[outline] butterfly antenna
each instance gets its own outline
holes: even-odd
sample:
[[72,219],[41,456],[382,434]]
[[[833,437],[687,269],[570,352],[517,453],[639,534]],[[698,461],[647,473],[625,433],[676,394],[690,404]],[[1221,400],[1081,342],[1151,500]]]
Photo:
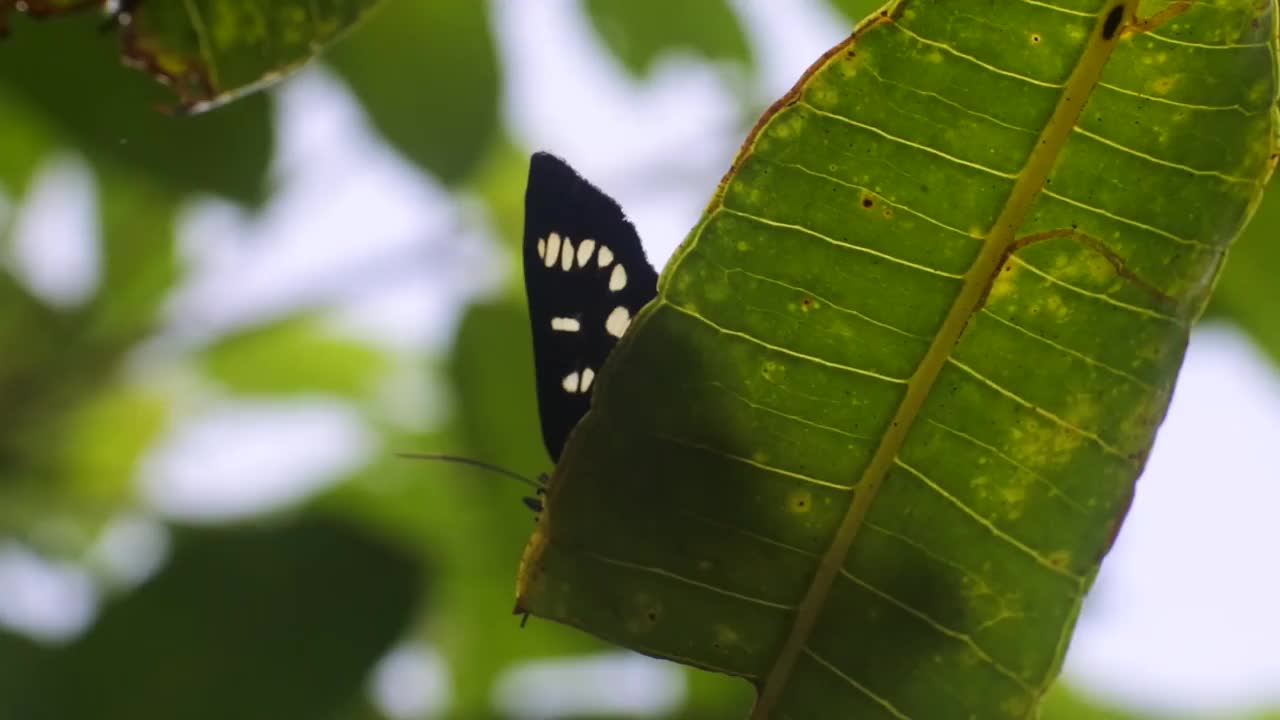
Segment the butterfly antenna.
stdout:
[[489,463],[469,458],[445,454],[425,453],[402,452],[397,454],[400,458],[442,461],[471,466],[500,474],[519,481],[532,487],[540,492],[545,491],[545,487],[537,482],[511,470]]

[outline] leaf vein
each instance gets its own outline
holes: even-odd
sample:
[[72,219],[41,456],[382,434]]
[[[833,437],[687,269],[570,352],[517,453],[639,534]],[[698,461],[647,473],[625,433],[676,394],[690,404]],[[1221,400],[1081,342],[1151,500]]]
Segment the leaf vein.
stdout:
[[1095,213],[1111,219],[1152,233],[1181,244],[1217,249],[1215,245],[1194,239],[1182,238],[1170,232],[1124,216],[1119,215],[1060,194],[1044,188],[1041,192],[1045,195],[1069,204]]
[[836,240],[803,226],[771,220],[742,211],[731,208],[726,205],[718,208],[716,212],[725,212],[767,225],[789,229],[804,233],[822,240],[836,246],[864,253],[898,264],[935,275],[951,279],[959,279],[963,276],[917,264],[855,244]]
[[989,520],[973,510],[922,473],[904,462],[899,458],[895,458],[894,464],[904,469],[940,496],[976,522],[998,539],[1006,543],[1031,558],[1039,564],[1055,573],[1068,578],[1077,583],[1085,582],[1083,578],[1056,564],[1036,550],[996,526]]
[[207,74],[211,86],[208,91],[216,94],[221,87],[217,62],[210,42],[208,29],[198,6],[196,0],[184,0],[184,6],[191,20],[192,29],[196,37],[198,46],[207,66]]
[[1258,114],[1259,110],[1249,110],[1239,103],[1228,105],[1211,105],[1191,103],[1164,98],[1106,83],[1101,81],[1098,86],[1106,89],[1133,96],[1149,101],[1165,104],[1187,109],[1216,112],[1221,111],[1235,111],[1247,116],[1252,116]]
[[834,119],[843,123],[875,133],[893,142],[925,152],[944,159],[956,164],[976,169],[985,173],[1008,179],[1013,179],[1017,178],[1017,173],[1008,173],[951,155],[941,150],[894,135],[872,125],[859,122],[841,115],[820,109],[801,99],[795,104],[804,107],[818,115]]
[[893,332],[908,338],[926,341],[930,338],[904,330],[890,324],[876,320],[856,310],[842,306],[821,295],[803,287],[790,284],[780,280],[739,268],[729,268],[709,260],[707,261],[720,267],[725,273],[739,273],[760,281],[776,285],[808,296],[820,302],[825,306],[842,313],[850,315],[868,323]]
[[1019,265],[1051,282],[1078,294],[1091,297],[1131,312],[1174,324],[1179,327],[1184,327],[1183,321],[1175,316],[1169,315],[1147,308],[1119,301],[1106,294],[1093,292],[1062,280],[1050,274],[1014,255],[1010,257],[1010,261],[1015,262]]
[[1141,33],[1145,37],[1181,46],[1213,50],[1225,50],[1267,48],[1269,44],[1265,42],[1255,43],[1235,43],[1213,44],[1195,42],[1173,38],[1153,31]]
[[831,663],[815,653],[811,648],[804,647],[802,651],[821,666],[843,679],[861,693],[888,711],[898,720],[910,720],[910,717],[899,710],[887,700],[877,695],[861,684],[843,672]]
[[1146,390],[1155,389],[1151,384],[1126,371],[1119,369],[1079,351],[1051,340],[1039,333],[1035,332],[992,312],[987,307],[983,307],[979,312],[1015,330],[1049,346],[1063,353],[1123,378]]
[[717,381],[712,381],[711,385],[752,408],[791,421],[813,428],[831,432],[853,439],[864,441],[869,441],[873,439],[867,436],[857,434],[838,428],[819,423],[800,416],[789,414],[753,401]]
[[892,531],[868,519],[865,523],[865,527],[914,548],[931,559],[952,568],[980,585],[990,593],[990,587],[984,578],[972,570],[950,559],[945,557],[918,541],[906,535]]
[[1038,86],[1055,89],[1063,89],[1067,83],[1053,83],[1041,80],[1007,70],[983,61],[971,55],[962,52],[942,42],[925,38],[912,31],[908,30],[899,23],[892,23],[893,27],[923,44],[937,48],[954,56],[972,63],[997,74]]
[[792,168],[816,177],[822,178],[849,188],[857,190],[876,197],[885,204],[908,213],[945,230],[972,240],[981,240],[969,233],[940,221],[907,205],[893,202],[870,189],[806,167],[795,163],[772,161],[776,165]]
[[1189,174],[1202,177],[1214,177],[1229,182],[1254,186],[1260,184],[1259,180],[1251,180],[1217,171],[1199,169],[1160,158],[1123,145],[1100,135],[1085,130],[1078,126],[1073,131],[1083,136],[1123,152],[1155,164],[1182,171]]
[[982,441],[968,434],[932,419],[926,418],[927,422],[942,430],[955,435],[995,455],[1019,470],[1027,473],[1050,489],[1055,494],[1062,498],[1070,507],[1082,513],[1088,514],[1089,511],[1085,504],[1064,491],[1055,483],[1037,471],[1023,464],[1005,453],[996,447]]
[[657,575],[726,596],[761,606],[782,610],[793,610],[793,606],[783,604],[754,597],[739,593],[707,583],[691,579],[665,569],[617,559],[592,551],[581,551],[582,555],[604,563],[644,573]]
[[904,83],[888,79],[869,66],[865,66],[859,69],[870,74],[882,83],[898,87],[921,96],[930,97],[966,114],[983,119],[1009,129],[1035,136],[1036,131],[1005,122],[994,116],[975,110],[935,92],[923,90]]
[[799,473],[768,465],[758,461],[733,454],[717,448],[668,435],[654,433],[653,437],[684,447],[704,452],[731,461],[748,465],[767,472],[785,477],[820,486],[848,492],[852,487],[822,480]]
[[923,612],[851,573],[842,567],[840,571],[845,578],[885,601],[923,622],[944,636],[961,642],[982,661],[1007,678],[1013,681],[1026,692],[1031,693],[1033,688],[1021,676],[998,661],[969,634],[950,628]]
[[1090,441],[1107,453],[1123,459],[1132,464],[1133,460],[1129,455],[1100,437],[1097,433],[1082,428],[1047,410],[1027,400],[1016,393],[988,378],[969,366],[953,357],[948,358],[948,362],[965,372],[1005,397],[1011,399],[1065,429]]
[[733,524],[715,519],[687,510],[681,509],[680,512],[695,520],[719,529],[736,533],[757,541],[784,549],[809,558],[816,558],[817,554]]
[[865,369],[833,362],[816,356],[809,355],[778,346],[744,332],[729,329],[719,325],[695,311],[676,304],[669,304],[671,308],[679,312],[695,319],[723,334],[743,339],[776,352],[827,367],[857,374],[894,384],[907,384],[908,378],[895,378]]

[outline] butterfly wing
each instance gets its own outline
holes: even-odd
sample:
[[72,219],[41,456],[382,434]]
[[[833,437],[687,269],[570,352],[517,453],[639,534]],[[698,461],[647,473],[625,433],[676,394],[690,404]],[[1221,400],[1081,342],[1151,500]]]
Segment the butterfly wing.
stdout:
[[563,161],[545,152],[532,155],[526,193],[523,250],[524,276],[532,330],[537,394],[544,443],[553,461],[557,461],[569,433],[588,408],[596,374],[636,313],[656,295],[657,274],[646,258],[636,231],[615,201],[585,180]]

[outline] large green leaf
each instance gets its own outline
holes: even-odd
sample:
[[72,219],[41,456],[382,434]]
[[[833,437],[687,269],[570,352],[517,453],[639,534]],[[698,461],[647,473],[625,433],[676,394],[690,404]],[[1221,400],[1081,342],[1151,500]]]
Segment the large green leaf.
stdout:
[[724,0],[701,0],[692,3],[681,0],[652,0],[642,3],[607,0],[586,0],[585,7],[588,15],[612,51],[632,73],[639,75],[649,72],[663,53],[675,50],[693,51],[713,60],[749,63],[750,49],[743,29],[736,16]]
[[3,673],[18,673],[21,685],[0,684],[0,717],[39,720],[90,718],[102,720],[333,718],[361,697],[371,666],[406,629],[424,581],[421,567],[401,550],[350,524],[316,516],[271,527],[179,530],[171,563],[135,591],[110,603],[86,634],[65,647],[43,650],[0,635],[0,661],[11,659],[24,663]]
[[252,98],[218,112],[192,118],[171,116],[155,111],[156,104],[167,101],[165,91],[148,78],[119,64],[116,42],[97,31],[99,20],[89,15],[39,23],[19,18],[10,37],[0,41],[0,128],[5,131],[0,171],[9,179],[40,160],[47,142],[75,148],[99,169],[138,174],[120,183],[154,180],[157,186],[174,193],[198,192],[215,193],[246,202],[256,201],[262,194],[262,180],[271,152],[271,130],[265,97]]
[[349,28],[375,5],[378,0],[187,0],[183,2],[136,2],[129,24],[121,30],[126,59],[172,86],[186,109],[196,111],[214,107],[267,84],[298,67]]
[[315,317],[291,316],[282,320],[245,329],[221,338],[201,353],[200,363],[208,374],[234,392],[248,394],[300,394],[325,393],[361,400],[373,394],[378,380],[384,377],[390,358],[371,346],[339,335],[327,329]]
[[593,407],[569,439],[519,577],[521,607],[655,655],[745,677],[760,690],[752,718],[1022,718],[1030,716],[1057,673],[1080,603],[1119,527],[1173,387],[1190,326],[1205,304],[1226,250],[1259,200],[1276,149],[1276,3],[1240,0],[1178,5],[1149,25],[1136,19],[1137,0],[1068,0],[985,4],[899,0],[818,61],[755,128],[707,211],[662,275],[658,298],[639,315],[597,380]]
[[468,177],[498,133],[499,67],[491,33],[488,5],[482,2],[423,2],[419,0],[390,0],[351,38],[337,46],[327,59],[348,82],[378,130],[405,156],[446,182],[457,182]]
[[1145,711],[1130,707],[1113,706],[1059,683],[1045,696],[1040,720],[1280,720],[1280,711],[1272,709],[1206,711],[1202,709],[1198,711],[1163,712]]
[[[119,28],[124,59],[130,64],[145,70],[176,92],[182,108],[192,111],[206,110],[262,87],[298,67],[362,18],[379,0],[185,0],[122,1]],[[106,0],[0,0],[0,34],[7,28],[6,16],[15,8],[39,17],[106,7]]]
[[1271,192],[1267,195],[1247,229],[1232,249],[1220,282],[1216,290],[1210,310],[1233,320],[1249,333],[1251,339],[1267,352],[1275,363],[1280,364],[1280,293],[1276,293],[1275,274],[1280,265],[1280,242],[1275,241],[1280,235],[1280,193]]
[[885,4],[879,0],[829,0],[831,5],[837,10],[850,19],[855,20],[866,16]]

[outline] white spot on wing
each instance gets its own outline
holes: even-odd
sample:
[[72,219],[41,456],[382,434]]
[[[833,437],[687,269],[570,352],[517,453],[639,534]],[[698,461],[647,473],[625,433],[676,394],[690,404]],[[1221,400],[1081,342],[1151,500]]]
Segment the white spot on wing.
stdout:
[[606,331],[611,335],[617,338],[621,338],[629,326],[631,319],[630,313],[626,307],[619,305],[613,309],[607,318],[605,324]]
[[574,261],[574,255],[575,249],[567,236],[564,240],[561,256],[561,266],[562,270],[567,271],[572,268]]
[[601,246],[597,255],[597,259],[598,267],[602,268],[606,267],[613,262],[614,256],[611,250],[605,246]]
[[575,393],[579,391],[579,385],[580,377],[578,372],[574,371],[566,375],[562,380],[562,387],[566,392]]
[[579,267],[584,267],[590,259],[596,244],[593,239],[584,239],[580,244],[577,251],[577,263]]
[[582,371],[579,391],[584,393],[588,391],[595,375],[593,369],[588,367]]
[[537,252],[540,259],[545,258],[546,251],[547,247],[547,242],[545,238],[539,238],[537,245]]
[[561,239],[559,235],[553,232],[548,237],[548,243],[547,252],[544,258],[545,267],[550,268],[554,266],[557,260],[559,255]]
[[580,320],[570,317],[553,317],[551,320],[551,327],[553,331],[570,332],[578,332],[580,329]]
[[609,290],[613,292],[617,292],[625,288],[627,281],[627,277],[625,269],[622,264],[617,264],[611,273],[608,286]]

